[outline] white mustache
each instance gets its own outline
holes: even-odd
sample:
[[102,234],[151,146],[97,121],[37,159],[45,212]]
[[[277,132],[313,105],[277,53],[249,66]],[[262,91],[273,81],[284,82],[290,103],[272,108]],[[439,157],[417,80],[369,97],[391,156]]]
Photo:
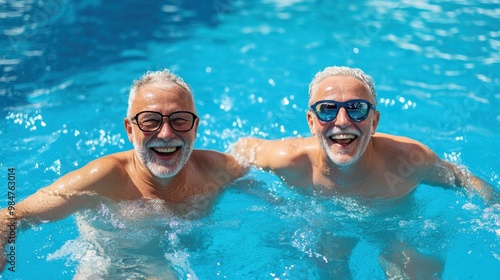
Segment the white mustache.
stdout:
[[185,143],[182,140],[176,139],[175,140],[169,141],[156,140],[147,144],[147,148],[164,147],[172,147],[181,146]]
[[352,129],[348,129],[346,130],[340,129],[336,127],[335,127],[325,135],[327,135],[327,137],[329,137],[336,134],[350,134],[355,135],[359,137],[360,136],[360,132],[356,130]]

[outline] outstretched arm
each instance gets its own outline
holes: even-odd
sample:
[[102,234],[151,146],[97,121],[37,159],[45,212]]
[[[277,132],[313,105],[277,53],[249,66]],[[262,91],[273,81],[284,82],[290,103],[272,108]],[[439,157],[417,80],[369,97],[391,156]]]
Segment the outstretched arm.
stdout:
[[232,148],[231,154],[238,160],[240,164],[246,167],[254,166],[263,170],[272,172],[278,176],[288,184],[297,186],[302,185],[307,185],[311,184],[312,170],[311,157],[317,149],[316,139],[310,137],[308,138],[295,138],[275,140],[267,140],[252,138],[244,138],[239,140]]
[[[97,160],[76,171],[70,173],[62,177],[51,185],[38,191],[24,200],[0,211],[0,249],[3,250],[8,244],[14,244],[18,222],[24,219],[36,222],[39,221],[52,221],[61,219],[75,212],[84,207],[91,207],[92,203],[97,203],[98,197],[95,191],[100,180],[106,181],[111,170],[110,165],[102,164],[110,162]],[[5,268],[6,260],[5,250],[0,255],[0,272]]]
[[233,145],[229,150],[229,151],[238,162],[245,167],[255,166],[255,167],[263,169],[267,171],[275,171],[287,167],[292,159],[292,150],[296,140],[291,139],[283,140],[269,140],[253,138],[242,138]]

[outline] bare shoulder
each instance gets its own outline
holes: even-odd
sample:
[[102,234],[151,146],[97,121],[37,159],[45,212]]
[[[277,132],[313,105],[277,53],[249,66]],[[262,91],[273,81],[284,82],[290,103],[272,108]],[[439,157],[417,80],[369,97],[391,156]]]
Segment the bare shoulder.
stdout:
[[89,191],[99,193],[107,192],[106,188],[110,188],[113,186],[117,186],[129,179],[127,172],[127,167],[132,161],[132,151],[126,151],[106,156],[93,160],[81,168],[71,172],[63,176],[52,185],[49,187],[70,191]]
[[275,144],[277,147],[278,154],[277,155],[278,160],[284,165],[283,167],[291,165],[295,166],[299,163],[303,161],[310,161],[311,156],[316,152],[319,146],[317,140],[313,137],[308,137],[306,138],[292,138],[288,139],[276,140]]
[[373,137],[373,144],[377,160],[385,169],[383,174],[392,173],[397,174],[408,182],[415,185],[423,181],[429,181],[429,177],[435,176],[431,174],[441,173],[443,162],[432,150],[422,143],[416,140],[410,138],[376,133]]
[[105,176],[120,175],[126,172],[128,166],[133,163],[133,151],[126,151],[105,156],[97,159],[91,162],[84,167],[89,172],[94,174],[98,177]]
[[387,134],[381,133],[376,133],[372,138],[375,149],[380,152],[383,152],[386,156],[391,155],[402,155],[414,157],[418,157],[423,159],[434,158],[434,152],[422,143],[416,140],[406,137]]
[[201,171],[201,173],[215,173],[224,172],[229,178],[228,180],[230,181],[240,177],[244,174],[244,169],[236,160],[232,155],[211,150],[193,150],[190,160],[192,165],[196,166],[197,170]]
[[229,163],[234,161],[234,158],[230,155],[216,151],[212,150],[200,150],[196,149],[198,150],[193,150],[191,157],[192,160],[197,163],[203,165],[211,165],[207,167],[214,166],[219,166],[224,165],[229,162]]
[[403,136],[400,136],[377,132],[377,133],[374,134],[372,138],[378,141],[387,141],[391,143],[392,144],[396,143],[403,144],[414,144],[418,143],[421,144],[420,142],[411,138]]

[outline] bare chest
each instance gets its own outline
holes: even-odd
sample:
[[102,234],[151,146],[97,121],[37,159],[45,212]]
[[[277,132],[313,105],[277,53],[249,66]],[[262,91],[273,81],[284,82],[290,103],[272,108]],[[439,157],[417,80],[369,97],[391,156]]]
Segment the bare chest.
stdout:
[[297,180],[295,183],[302,186],[309,186],[325,194],[345,196],[354,196],[368,198],[396,198],[404,196],[412,191],[419,183],[410,176],[404,177],[395,173],[390,171],[379,170],[369,174],[360,174],[360,176],[343,176],[316,174],[310,177],[310,180],[305,179]]

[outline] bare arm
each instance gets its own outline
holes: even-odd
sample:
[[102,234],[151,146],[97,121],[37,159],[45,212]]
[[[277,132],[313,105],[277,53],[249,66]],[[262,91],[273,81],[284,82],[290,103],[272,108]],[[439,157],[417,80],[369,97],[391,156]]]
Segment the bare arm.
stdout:
[[485,181],[477,177],[465,168],[457,166],[449,162],[441,160],[434,154],[434,160],[429,169],[423,183],[447,187],[458,187],[468,191],[472,191],[480,195],[491,203],[500,203],[500,193],[492,186]]
[[314,138],[296,138],[276,140],[267,140],[251,138],[244,138],[239,140],[233,147],[232,154],[242,165],[247,167],[254,166],[263,170],[272,172],[281,178],[285,183],[296,186],[304,186],[312,184],[312,170],[313,166],[311,158],[317,151],[318,147]]
[[[41,189],[34,194],[9,209],[7,208],[0,211],[0,248],[3,249],[8,244],[13,244],[18,222],[23,219],[27,219],[36,222],[45,220],[50,221],[61,219],[85,207],[90,207],[98,201],[97,190],[98,185],[109,183],[110,173],[113,169],[109,159],[97,160],[78,170],[67,174],[49,186]],[[0,256],[0,271],[4,270],[6,260],[5,251]]]
[[445,187],[456,187],[479,194],[483,197],[494,203],[498,203],[500,196],[498,191],[487,183],[474,175],[469,171],[463,167],[459,167],[449,162],[442,160],[438,155],[425,145],[417,141],[410,138],[377,133],[374,137],[377,149],[386,160],[387,164],[404,177],[416,183],[422,183],[430,185]]
[[248,166],[252,165],[256,167],[261,168],[267,171],[276,171],[282,169],[290,168],[298,154],[302,153],[302,149],[305,144],[306,140],[304,139],[267,140],[254,138],[241,138],[230,150],[231,154],[244,166]]
[[[254,166],[265,169],[269,168],[269,160],[265,155],[270,153],[265,153],[266,147],[266,142],[271,142],[263,139],[251,138],[241,138],[234,144],[229,148],[229,151],[234,157],[243,167],[247,169],[251,166]],[[264,151],[264,157],[262,154]]]

